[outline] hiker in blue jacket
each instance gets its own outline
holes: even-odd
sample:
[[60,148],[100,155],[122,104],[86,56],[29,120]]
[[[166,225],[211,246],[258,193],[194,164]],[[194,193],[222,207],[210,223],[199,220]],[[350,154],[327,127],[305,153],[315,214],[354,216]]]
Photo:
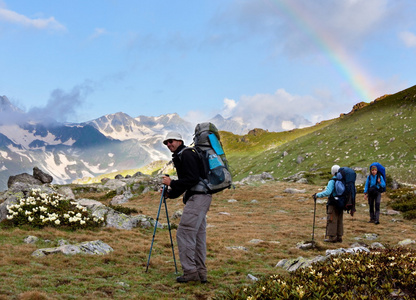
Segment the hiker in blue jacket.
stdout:
[[314,199],[319,198],[328,197],[327,208],[327,216],[326,237],[325,242],[335,243],[342,242],[343,230],[343,210],[336,207],[330,200],[331,196],[336,196],[335,187],[335,183],[336,175],[340,167],[341,166],[335,165],[331,169],[332,179],[330,179],[327,185],[325,190],[319,193],[313,195]]
[[371,174],[367,178],[364,190],[364,196],[368,201],[369,207],[370,219],[369,223],[379,224],[380,207],[381,201],[381,190],[387,186],[383,177],[383,176],[378,175],[378,171],[377,166],[371,166]]

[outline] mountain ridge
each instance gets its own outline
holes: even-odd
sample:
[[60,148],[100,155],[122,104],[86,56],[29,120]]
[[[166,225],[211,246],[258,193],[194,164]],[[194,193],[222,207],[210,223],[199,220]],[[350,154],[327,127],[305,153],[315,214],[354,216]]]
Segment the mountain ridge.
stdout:
[[[71,123],[66,124],[52,123],[47,125],[34,122],[26,122],[22,124],[0,124],[0,189],[5,188],[8,176],[31,171],[32,167],[37,166],[54,176],[56,183],[62,184],[86,177],[95,177],[103,174],[143,167],[153,162],[170,160],[170,153],[162,143],[165,134],[172,130],[182,132],[187,145],[191,143],[194,126],[174,113],[156,117],[140,116],[134,118],[123,112],[117,112],[81,124]],[[312,126],[281,132],[269,132],[265,130],[255,129],[248,131],[243,123],[217,115],[211,121],[222,131],[222,141],[236,180],[254,173],[270,172],[279,180],[300,171],[326,168],[333,163],[363,167],[370,159],[385,160],[388,155],[382,156],[374,151],[374,140],[370,144],[361,140],[363,135],[378,138],[377,144],[387,153],[386,140],[403,139],[403,143],[414,145],[414,141],[400,131],[412,132],[415,121],[402,106],[407,104],[408,110],[414,110],[415,86],[398,93],[380,97],[369,103],[357,103],[348,114],[341,113],[340,117],[320,122]],[[354,139],[355,144],[364,144],[369,149],[367,154],[358,149],[345,150],[331,131],[344,132],[342,140],[346,141],[346,136]],[[384,127],[374,130],[366,123],[374,123],[371,118],[378,118],[394,129],[398,136],[389,136]],[[22,112],[13,108],[7,98],[3,96],[0,100],[0,112],[11,111],[21,114]],[[391,155],[413,165],[414,161],[401,150],[393,149]],[[398,176],[403,167],[386,164],[394,175],[406,182],[405,176]],[[227,126],[247,133],[240,135],[223,129]],[[349,156],[356,156],[355,152],[360,154],[361,160],[351,160]],[[410,123],[399,122],[404,115]],[[399,143],[388,142],[390,146],[394,146]],[[381,115],[382,111],[387,111],[387,116]],[[355,136],[350,137],[350,132],[354,132]],[[401,105],[393,105],[395,100]],[[407,152],[415,151],[412,147]],[[329,145],[325,149],[322,145]]]
[[[6,96],[0,97],[0,190],[6,188],[9,176],[24,173],[29,173],[36,166],[51,174],[55,178],[55,183],[64,184],[83,177],[94,177],[101,174],[115,172],[126,168],[135,169],[140,168],[155,161],[169,160],[171,155],[162,142],[168,131],[178,131],[182,133],[185,141],[191,144],[194,127],[190,122],[184,120],[176,113],[161,115],[156,117],[140,116],[134,118],[125,113],[121,112],[106,115],[90,121],[79,123],[61,123],[51,120],[44,122],[32,120],[30,116],[13,105]],[[223,118],[221,125],[226,128],[227,120]],[[238,129],[235,122],[233,128]],[[218,115],[217,120],[222,119]]]

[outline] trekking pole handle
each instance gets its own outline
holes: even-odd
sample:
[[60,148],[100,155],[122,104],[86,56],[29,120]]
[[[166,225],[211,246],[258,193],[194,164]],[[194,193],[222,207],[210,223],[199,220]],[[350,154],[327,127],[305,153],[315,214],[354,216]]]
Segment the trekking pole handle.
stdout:
[[[166,194],[168,186],[165,184],[163,184],[162,195],[166,200]],[[164,174],[165,177],[170,177],[169,174]]]

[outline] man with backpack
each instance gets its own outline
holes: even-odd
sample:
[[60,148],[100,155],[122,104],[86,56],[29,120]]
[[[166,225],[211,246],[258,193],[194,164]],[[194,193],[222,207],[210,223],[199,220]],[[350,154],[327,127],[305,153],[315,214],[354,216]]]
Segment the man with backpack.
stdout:
[[364,192],[364,197],[368,200],[370,217],[369,223],[375,223],[377,226],[379,223],[380,210],[381,198],[381,193],[385,191],[386,185],[383,174],[380,169],[384,168],[379,163],[375,163],[370,166],[370,174],[367,178],[365,185]]
[[314,201],[318,198],[328,197],[327,208],[327,216],[326,237],[325,242],[335,243],[342,242],[343,230],[343,209],[338,208],[336,204],[333,199],[336,197],[335,183],[337,179],[336,175],[341,166],[335,165],[331,169],[331,175],[333,176],[329,181],[324,191],[313,195]]
[[181,134],[176,132],[169,132],[163,142],[169,149],[172,153],[172,160],[177,172],[178,180],[173,180],[167,176],[163,176],[162,183],[168,186],[166,198],[176,198],[184,193],[183,201],[185,205],[176,235],[180,260],[183,271],[183,275],[176,278],[177,282],[184,283],[191,281],[199,281],[202,283],[207,283],[207,269],[205,264],[206,256],[206,215],[210,207],[212,199],[212,195],[208,193],[193,191],[190,189],[199,183],[201,178],[205,178],[204,169],[200,158],[194,149],[185,147]]

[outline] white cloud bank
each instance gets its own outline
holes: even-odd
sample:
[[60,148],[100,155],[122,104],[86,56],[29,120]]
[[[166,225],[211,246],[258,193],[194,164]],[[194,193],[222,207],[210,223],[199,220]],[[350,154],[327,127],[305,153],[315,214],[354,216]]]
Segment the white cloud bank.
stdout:
[[284,131],[313,125],[312,120],[322,120],[323,114],[327,115],[327,108],[322,100],[319,101],[315,98],[311,96],[306,96],[292,95],[283,89],[279,89],[273,94],[257,94],[253,96],[243,96],[238,102],[230,99],[224,99],[224,107],[221,113],[223,116],[241,120],[251,128],[265,128],[271,131]]
[[407,31],[403,32],[402,31],[399,35],[400,38],[404,43],[407,47],[411,48],[416,47],[416,36],[414,33]]
[[65,31],[67,28],[57,21],[54,17],[44,18],[40,18],[32,19],[28,17],[13,11],[9,10],[4,7],[0,7],[0,21],[24,26],[42,30],[47,29],[58,31]]

